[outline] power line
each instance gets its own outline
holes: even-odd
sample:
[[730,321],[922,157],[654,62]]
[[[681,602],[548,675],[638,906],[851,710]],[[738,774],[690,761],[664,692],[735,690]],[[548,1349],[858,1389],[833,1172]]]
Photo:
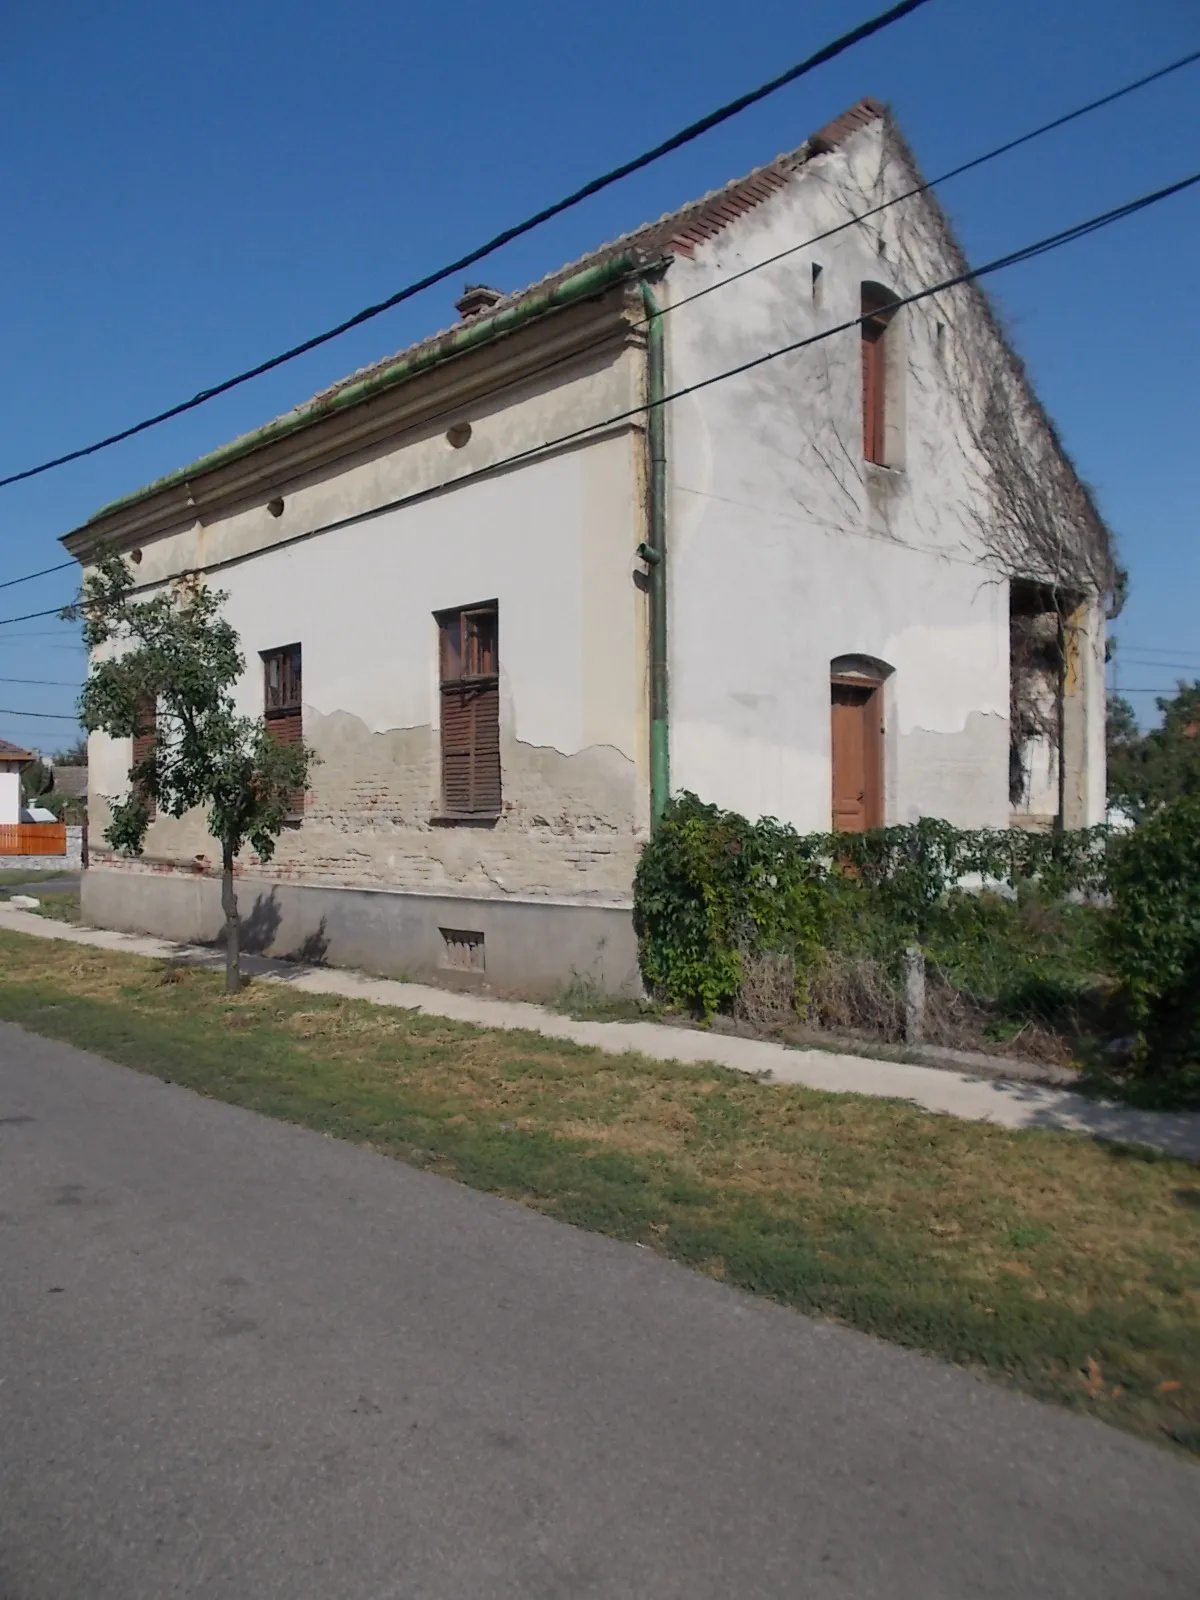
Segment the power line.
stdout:
[[585,200],[680,148],[863,41],[886,29],[923,5],[928,0],[903,0],[897,5],[853,29],[764,84],[699,119],[646,152],[592,180],[556,202],[503,231],[466,254],[335,325],[234,376],[202,390],[189,399],[100,440],[0,479],[0,488],[22,481],[99,451],[185,413],[336,338],[475,263]]
[[[1200,60],[1200,50],[1196,50],[1099,98],[1082,105],[914,187],[801,242],[718,280],[662,307],[663,313],[674,311],[716,290],[834,236],[901,203],[986,164],[1070,123],[1109,105]],[[3,589],[75,566],[73,559],[0,584]],[[29,474],[19,474],[14,478],[0,480],[0,488]],[[62,461],[49,463],[35,471],[48,470]],[[101,441],[97,448],[117,440]],[[547,366],[562,364],[557,360]]]
[[60,615],[64,607],[60,605],[55,607],[7,618],[0,618],[0,626],[52,616]]
[[[36,631],[28,633],[11,635],[0,639],[0,648],[20,647],[25,641],[35,639],[61,639],[62,634]],[[62,643],[40,644],[33,648],[40,649],[79,651],[85,650],[82,640],[72,643]]]
[[[937,294],[1033,259],[1075,241],[1186,190],[1200,182],[1200,170],[1186,178],[1140,197],[976,268],[971,269],[891,302],[894,311],[919,303]],[[725,379],[753,370],[781,356],[798,351],[833,335],[861,325],[867,318],[867,314],[748,360],[721,373],[680,388],[656,403],[664,404],[699,391]]]
[[1131,659],[1126,657],[1125,660],[1131,667],[1150,666],[1160,670],[1176,670],[1195,673],[1200,677],[1200,663],[1144,659]]
[[1161,646],[1145,646],[1122,642],[1119,636],[1114,635],[1114,642],[1125,652],[1148,654],[1177,654],[1200,655],[1200,652],[1192,651],[1183,645]]
[[[0,641],[0,650],[13,650],[26,643],[27,638],[62,638],[62,634],[41,634],[35,631],[34,634],[6,634]],[[34,650],[86,650],[86,646],[81,638],[70,645],[33,645]]]
[[[1135,214],[1200,183],[1200,171],[1192,175],[972,269],[915,292],[894,302],[896,310],[1033,259]],[[859,316],[836,326],[768,352],[665,395],[656,402],[642,404],[477,469],[437,487],[454,486],[485,475],[650,411],[654,405],[665,405],[861,325],[866,318]],[[436,492],[436,488],[422,490],[300,536],[307,537],[379,515]],[[0,715],[78,722],[78,717],[0,708]],[[1172,689],[1137,687],[1125,689],[1122,693],[1165,695],[1178,692],[1178,684]],[[204,570],[211,570],[230,564],[221,561]]]
[[[1166,656],[1187,656],[1193,661],[1200,661],[1200,655],[1182,648],[1177,649],[1149,647],[1123,647],[1115,640],[1117,652],[1124,659],[1150,659]],[[1174,664],[1169,662],[1162,662],[1163,666]]]
[[0,683],[11,683],[27,685],[62,687],[76,689],[81,686],[78,680],[73,681],[59,680],[44,680],[15,677],[6,677],[0,676]]
[[0,582],[0,589],[5,589],[75,566],[76,562],[72,559],[24,576]]
[[[427,498],[446,488],[455,488],[572,443],[737,376],[861,326],[871,314],[866,313],[750,359],[735,366],[672,391],[656,401],[641,403],[428,487],[305,531],[272,547],[277,550],[322,534],[345,528]],[[1193,174],[979,266],[959,273],[889,303],[894,311],[1041,256],[1161,202],[1200,183],[1200,170]],[[250,556],[239,556],[202,565],[194,570],[213,572],[241,563]],[[142,584],[139,589],[155,589],[157,582]]]
[[[1033,259],[1121,220],[1200,183],[1200,171],[1188,177],[1086,220],[989,262],[897,299],[891,304],[895,310],[918,303],[932,296]],[[833,327],[752,358],[722,372],[677,389],[653,404],[664,405],[761,366],[786,354],[790,354],[861,325],[866,318],[861,315]],[[652,405],[643,404],[550,442],[558,445],[652,409]],[[510,457],[510,462],[548,447],[544,444]]]
[[1139,79],[1039,126],[863,212],[852,215],[840,223],[802,242],[708,284],[662,308],[665,313],[689,304],[718,289],[832,237],[887,210],[892,206],[920,195],[1110,104],[1179,70],[1200,60],[1200,49],[1190,53]]
[[17,709],[0,707],[0,716],[31,718],[42,720],[54,720],[65,721],[78,724],[79,720],[78,715],[55,714]]

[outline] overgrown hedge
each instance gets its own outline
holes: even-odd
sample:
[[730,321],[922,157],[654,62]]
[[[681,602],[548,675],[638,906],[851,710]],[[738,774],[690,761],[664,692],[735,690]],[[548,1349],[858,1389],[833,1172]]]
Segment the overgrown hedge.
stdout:
[[642,854],[635,885],[635,918],[643,977],[649,989],[667,1004],[707,1017],[735,1006],[753,969],[775,960],[795,987],[790,999],[800,1017],[807,1013],[810,987],[835,955],[869,965],[900,993],[905,948],[920,943],[943,980],[1003,1037],[1004,1026],[1135,1031],[1134,1069],[1143,1077],[1169,1084],[1175,1101],[1200,1101],[1200,797],[1174,802],[1128,836],[1105,829],[1034,833],[1018,829],[959,830],[936,818],[859,834],[801,834],[771,818],[754,823],[685,794],[672,801],[662,827]]
[[730,1003],[739,990],[747,956],[772,951],[792,957],[801,979],[830,944],[853,936],[845,924],[869,916],[877,925],[875,935],[896,948],[926,940],[944,920],[949,896],[960,888],[988,887],[1013,895],[1034,885],[1047,900],[1105,891],[1105,828],[1055,834],[999,829],[961,830],[937,818],[858,834],[801,834],[771,818],[754,823],[683,793],[672,802],[662,827],[642,855],[636,879],[635,914],[644,980],[669,1003],[710,1015]]
[[1110,939],[1114,969],[1126,995],[1136,1035],[1136,1062],[1141,1076],[1155,1086],[1168,1086],[1179,1103],[1200,1105],[1200,797],[1188,796],[1166,805],[1117,842],[1111,853],[1109,881],[1114,907]]

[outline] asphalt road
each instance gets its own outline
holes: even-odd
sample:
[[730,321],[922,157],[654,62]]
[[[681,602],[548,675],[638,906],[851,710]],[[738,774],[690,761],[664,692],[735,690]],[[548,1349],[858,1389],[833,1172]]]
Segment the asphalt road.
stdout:
[[923,1600],[1195,1597],[1200,1581],[1200,1471],[1160,1450],[845,1330],[816,1324],[655,1259],[335,1141],[247,1114],[3,1026],[0,1030],[0,1597],[4,1600],[510,1600],[777,1600]]
[[14,883],[6,884],[2,892],[5,898],[15,894],[25,894],[36,897],[74,892],[80,890],[80,875],[75,873],[46,880],[33,880],[26,884]]

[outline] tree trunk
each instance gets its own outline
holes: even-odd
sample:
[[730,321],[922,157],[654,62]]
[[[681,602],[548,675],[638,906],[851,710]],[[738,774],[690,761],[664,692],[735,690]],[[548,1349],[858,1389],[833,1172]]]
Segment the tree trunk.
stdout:
[[234,884],[234,856],[231,847],[227,843],[223,849],[222,904],[225,917],[225,993],[239,993],[241,988],[239,930],[237,900]]

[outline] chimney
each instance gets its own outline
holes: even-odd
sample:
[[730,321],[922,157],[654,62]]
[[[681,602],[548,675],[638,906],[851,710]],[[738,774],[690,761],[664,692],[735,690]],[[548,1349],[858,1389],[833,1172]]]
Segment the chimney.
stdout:
[[463,295],[455,302],[455,308],[462,319],[469,320],[489,310],[504,298],[502,292],[486,285],[466,285]]

